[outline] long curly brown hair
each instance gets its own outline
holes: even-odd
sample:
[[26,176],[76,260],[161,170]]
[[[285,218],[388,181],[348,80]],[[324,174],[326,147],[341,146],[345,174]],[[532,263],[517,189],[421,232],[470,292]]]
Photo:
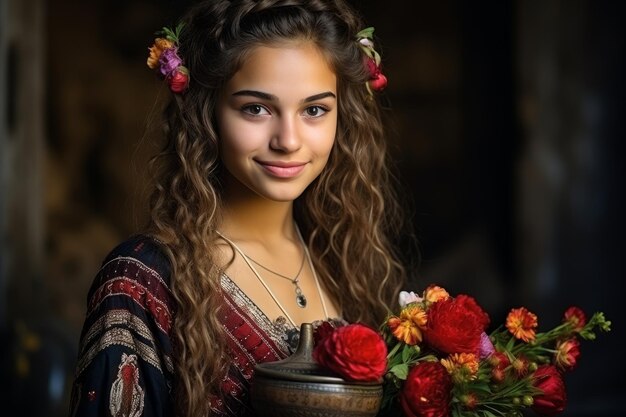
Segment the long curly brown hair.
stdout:
[[207,416],[208,396],[219,392],[219,384],[226,372],[222,328],[217,316],[220,303],[220,271],[216,256],[216,229],[220,223],[222,209],[220,147],[215,120],[215,107],[222,87],[242,65],[248,53],[258,46],[305,40],[314,43],[327,58],[338,79],[338,127],[336,139],[327,165],[321,174],[295,202],[294,216],[306,240],[321,281],[348,321],[360,321],[375,326],[384,318],[404,283],[405,273],[392,242],[400,232],[400,210],[390,179],[379,105],[364,86],[368,78],[363,62],[364,56],[354,37],[363,26],[360,17],[342,0],[214,0],[197,4],[184,18],[179,51],[191,73],[190,87],[184,94],[175,96],[166,109],[165,129],[167,140],[164,150],[156,159],[159,171],[156,187],[151,200],[151,231],[164,245],[172,266],[171,289],[178,303],[174,323],[177,375],[175,397],[178,414],[189,416]]

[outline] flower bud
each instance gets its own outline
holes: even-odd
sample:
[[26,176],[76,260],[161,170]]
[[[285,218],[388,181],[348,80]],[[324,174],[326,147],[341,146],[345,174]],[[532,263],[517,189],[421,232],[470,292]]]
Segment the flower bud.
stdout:
[[526,406],[531,406],[534,402],[533,397],[529,395],[524,395],[522,399],[522,403]]
[[478,404],[478,399],[476,395],[472,393],[468,394],[464,394],[459,398],[463,405],[470,410],[475,409]]

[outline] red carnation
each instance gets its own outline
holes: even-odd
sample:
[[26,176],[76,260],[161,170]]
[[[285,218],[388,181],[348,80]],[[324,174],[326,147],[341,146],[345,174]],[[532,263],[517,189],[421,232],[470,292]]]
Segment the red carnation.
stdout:
[[564,314],[563,322],[569,322],[573,325],[573,329],[578,332],[582,330],[587,323],[587,319],[585,314],[583,310],[576,306],[572,306],[567,309]]
[[452,380],[445,367],[438,362],[421,362],[412,368],[403,386],[400,396],[400,402],[406,416],[409,417],[444,417],[449,415],[449,405],[451,398]]
[[180,66],[173,71],[171,75],[167,79],[168,83],[171,91],[175,93],[180,93],[186,90],[188,86],[189,82],[189,73],[186,67]]
[[376,331],[362,324],[352,324],[338,328],[325,338],[321,342],[313,351],[313,358],[321,365],[335,372],[345,379],[351,381],[380,381],[386,370],[387,364],[387,350],[385,342]]
[[428,322],[424,334],[426,342],[432,347],[442,352],[450,354],[457,353],[470,353],[479,354],[481,335],[489,324],[489,317],[476,302],[472,297],[465,295],[460,295],[454,298],[450,298],[433,303],[428,310]]
[[552,365],[541,365],[535,372],[533,376],[535,386],[543,391],[543,393],[534,397],[534,402],[532,406],[534,411],[543,416],[553,416],[563,411],[567,402],[564,382],[557,368]]

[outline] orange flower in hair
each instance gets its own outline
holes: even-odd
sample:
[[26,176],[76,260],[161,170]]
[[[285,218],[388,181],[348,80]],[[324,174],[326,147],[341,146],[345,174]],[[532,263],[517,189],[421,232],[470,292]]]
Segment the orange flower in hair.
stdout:
[[163,38],[156,38],[153,45],[149,49],[149,56],[147,60],[147,64],[149,68],[153,69],[157,69],[159,65],[159,60],[163,51],[167,49],[172,49],[175,45],[173,41]]
[[182,57],[178,54],[180,32],[183,26],[181,22],[174,30],[164,27],[158,34],[163,36],[155,39],[154,43],[149,49],[149,56],[147,59],[147,66],[152,69],[156,70],[159,75],[167,82],[171,91],[178,94],[182,93],[189,87],[190,74],[189,69],[184,66]]

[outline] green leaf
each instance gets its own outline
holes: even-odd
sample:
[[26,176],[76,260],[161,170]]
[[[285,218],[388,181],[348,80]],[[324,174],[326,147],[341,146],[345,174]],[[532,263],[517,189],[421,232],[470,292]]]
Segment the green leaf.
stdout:
[[406,345],[405,345],[402,351],[402,362],[407,363],[411,359],[412,353],[413,351],[412,346]]
[[392,367],[389,372],[393,374],[398,378],[403,380],[407,380],[406,379],[408,375],[409,368],[407,364],[401,363],[403,364],[399,364]]
[[368,27],[358,32],[356,36],[358,38],[356,39],[366,38],[371,39],[373,38],[374,28],[375,27]]

